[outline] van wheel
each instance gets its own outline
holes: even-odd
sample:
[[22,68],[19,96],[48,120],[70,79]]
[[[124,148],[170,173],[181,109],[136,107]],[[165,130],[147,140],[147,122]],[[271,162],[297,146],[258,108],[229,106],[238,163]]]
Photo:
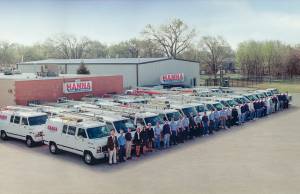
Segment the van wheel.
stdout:
[[33,139],[29,136],[27,136],[26,139],[26,145],[29,147],[33,147],[34,143]]
[[5,131],[1,131],[1,139],[3,140],[7,140],[8,136],[7,138],[7,135]]
[[84,154],[83,159],[86,164],[90,165],[94,164],[95,159],[94,158],[92,154],[93,153],[91,153],[87,151],[88,152],[84,152]]
[[55,154],[57,154],[59,150],[58,149],[55,143],[51,142],[49,145],[49,149],[50,153]]

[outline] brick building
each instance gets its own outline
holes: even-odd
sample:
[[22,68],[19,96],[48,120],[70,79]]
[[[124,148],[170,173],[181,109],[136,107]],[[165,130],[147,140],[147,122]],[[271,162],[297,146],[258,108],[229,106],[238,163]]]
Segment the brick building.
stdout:
[[70,99],[78,100],[84,96],[88,95],[101,96],[105,94],[112,93],[122,93],[123,89],[123,77],[120,75],[105,76],[87,75],[68,75],[56,77],[37,77],[33,74],[28,74],[14,75],[6,76],[0,73],[0,106],[11,105],[26,105],[32,102],[55,102],[58,98],[62,97],[66,97]]

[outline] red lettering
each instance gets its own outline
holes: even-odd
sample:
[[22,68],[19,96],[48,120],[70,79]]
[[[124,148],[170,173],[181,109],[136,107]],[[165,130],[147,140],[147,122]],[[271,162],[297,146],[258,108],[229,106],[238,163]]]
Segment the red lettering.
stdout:
[[57,131],[58,130],[57,127],[49,125],[47,127],[48,130],[53,131]]
[[7,116],[5,115],[0,115],[0,120],[7,120]]

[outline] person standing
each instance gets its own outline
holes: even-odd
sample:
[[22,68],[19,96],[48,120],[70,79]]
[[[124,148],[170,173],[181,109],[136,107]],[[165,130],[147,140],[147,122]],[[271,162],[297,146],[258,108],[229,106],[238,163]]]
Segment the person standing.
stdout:
[[210,114],[214,114],[215,123],[214,121],[215,125],[215,127],[214,127],[217,132],[219,130],[220,120],[220,112],[219,114],[218,110],[215,109],[213,113]]
[[202,123],[204,130],[204,132],[203,137],[205,135],[209,135],[208,126],[208,120],[209,122],[207,115],[205,111],[204,114],[202,117]]
[[198,137],[202,135],[203,134],[202,127],[201,122],[202,124],[201,115],[199,111],[197,114],[198,115],[194,117],[194,121],[196,125],[196,137]]
[[163,127],[164,146],[165,150],[167,148],[169,148],[170,144],[170,137],[171,131],[170,126],[167,120],[166,119]]
[[239,117],[238,112],[236,107],[233,107],[231,113],[232,111],[232,125],[239,125],[239,120],[238,115]]
[[118,137],[119,153],[119,160],[120,162],[124,162],[126,160],[125,155],[125,150],[126,140],[124,134],[124,130],[121,129],[120,132],[120,136]]
[[157,122],[155,127],[154,128],[154,143],[155,141],[154,145],[155,149],[159,150],[160,149],[161,135],[161,131],[160,124],[161,123]]
[[232,125],[232,112],[230,108],[228,107],[226,110],[227,117],[226,124],[229,129]]
[[214,132],[213,133],[215,125],[214,120],[214,115],[212,111],[208,116],[209,122],[209,134],[213,134]]
[[134,138],[133,143],[135,144],[136,152],[136,157],[138,158],[140,157],[140,153],[142,141],[141,138],[141,132],[139,126],[136,130],[135,135],[134,133]]
[[173,145],[177,145],[177,125],[175,121],[174,122],[174,118],[172,118],[170,123],[171,135],[171,142]]
[[127,130],[127,133],[125,134],[126,144],[126,157],[127,161],[129,159],[131,159],[132,142],[132,137],[131,130],[129,127]]
[[189,128],[189,120],[184,114],[183,118],[182,123],[183,121],[183,137],[184,141],[187,140],[187,135]]
[[149,129],[147,131],[148,135],[148,139],[149,137],[148,142],[148,151],[151,152],[153,151],[153,147],[154,135],[154,131],[152,126],[151,123],[149,123],[147,128]]
[[191,113],[189,119],[189,139],[193,139],[195,135],[195,131],[196,125],[194,120],[193,113]]
[[142,142],[141,146],[142,150],[142,154],[146,154],[146,153],[148,150],[147,145],[148,147],[148,141],[149,139],[148,134],[148,130],[147,126],[144,126],[141,132],[141,138]]
[[118,141],[116,135],[115,137],[115,132],[113,128],[110,132],[110,135],[107,140],[107,146],[109,154],[109,165],[116,164],[117,164],[117,159],[116,157],[118,145]]
[[183,117],[180,116],[180,117],[177,122],[178,134],[178,142],[183,143],[184,142],[183,135]]
[[226,129],[225,125],[226,123],[226,117],[227,115],[224,107],[221,111],[220,109],[220,113],[221,127],[222,129]]

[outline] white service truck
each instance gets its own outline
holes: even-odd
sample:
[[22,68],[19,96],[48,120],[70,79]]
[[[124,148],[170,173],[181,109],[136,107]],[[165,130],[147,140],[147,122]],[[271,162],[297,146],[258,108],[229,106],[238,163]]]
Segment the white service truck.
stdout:
[[29,110],[22,110],[18,109],[12,110],[9,109],[5,110],[0,110],[0,129],[1,139],[6,140],[10,137],[16,139],[25,140],[27,147],[31,147],[37,143],[42,143],[43,139],[43,129],[48,117],[46,113],[32,111],[28,109]]
[[89,120],[85,120],[78,117],[73,117],[66,116],[62,117],[57,117],[49,118],[46,124],[45,129],[44,143],[49,146],[49,151],[53,154],[57,154],[61,150],[69,152],[82,156],[85,163],[88,164],[94,164],[95,160],[105,158],[107,155],[107,138],[110,133],[108,129],[105,124],[97,121]]

